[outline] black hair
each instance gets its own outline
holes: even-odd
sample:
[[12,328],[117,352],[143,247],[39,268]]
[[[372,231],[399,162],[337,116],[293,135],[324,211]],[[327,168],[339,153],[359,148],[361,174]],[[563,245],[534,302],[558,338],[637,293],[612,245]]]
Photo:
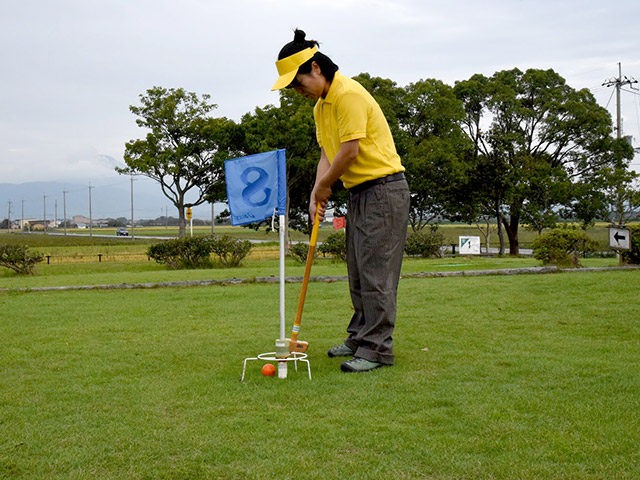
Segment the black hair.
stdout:
[[[329,57],[318,51],[313,57],[298,68],[298,73],[307,74],[311,72],[312,68],[312,62],[316,62],[320,68],[322,75],[330,82],[332,82],[338,67]],[[293,41],[286,44],[280,51],[278,55],[278,60],[285,58],[305,49],[320,45],[318,41],[314,40],[306,40],[306,33],[299,29],[295,29]]]

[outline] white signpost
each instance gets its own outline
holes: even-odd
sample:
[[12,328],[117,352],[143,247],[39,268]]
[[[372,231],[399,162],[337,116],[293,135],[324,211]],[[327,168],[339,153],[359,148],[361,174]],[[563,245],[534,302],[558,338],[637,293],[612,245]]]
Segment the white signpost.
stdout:
[[610,248],[618,250],[630,250],[631,246],[630,235],[630,231],[627,227],[619,226],[609,226],[609,244]]
[[467,254],[468,255],[478,255],[481,253],[480,248],[480,236],[459,236],[459,251],[461,255]]

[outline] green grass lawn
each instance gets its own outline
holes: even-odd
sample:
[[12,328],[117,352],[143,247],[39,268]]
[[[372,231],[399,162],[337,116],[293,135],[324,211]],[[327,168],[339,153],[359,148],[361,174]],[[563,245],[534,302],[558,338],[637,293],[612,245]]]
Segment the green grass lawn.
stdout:
[[[404,279],[400,282],[395,366],[356,376],[339,372],[340,360],[326,358],[326,350],[341,340],[351,307],[346,282],[310,284],[300,338],[309,341],[313,381],[302,371],[284,380],[261,377],[259,362],[250,363],[245,383],[239,383],[243,358],[271,350],[278,333],[278,286],[265,284],[143,290],[0,293],[0,352],[0,478],[14,479],[422,479],[635,479],[640,471],[640,319],[638,270],[524,276]],[[287,327],[291,325],[300,284],[287,284]],[[70,273],[40,277],[61,280]],[[84,274],[76,273],[78,283],[85,283]]]
[[[249,279],[279,275],[278,259],[265,260],[246,259],[239,268],[214,268],[194,270],[169,270],[166,266],[158,264],[153,261],[111,261],[84,263],[39,264],[36,268],[36,275],[28,276],[20,276],[5,268],[0,269],[0,288],[25,288],[59,286],[99,285],[134,283],[166,282],[242,278]],[[423,272],[441,272],[467,270],[515,268],[542,266],[541,262],[531,257],[466,257],[458,256],[438,259],[404,258],[402,274],[413,274]],[[327,258],[319,258],[314,262],[311,272],[312,276],[347,276],[346,263]],[[304,265],[290,259],[286,259],[286,276],[291,277],[301,277],[304,273]],[[614,258],[582,259],[583,266],[616,266],[619,262]]]

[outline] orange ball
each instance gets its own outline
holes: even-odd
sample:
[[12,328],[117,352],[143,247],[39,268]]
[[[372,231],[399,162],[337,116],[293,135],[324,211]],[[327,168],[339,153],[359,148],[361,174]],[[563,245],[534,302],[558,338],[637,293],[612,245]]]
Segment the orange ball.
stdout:
[[275,374],[276,370],[275,366],[273,364],[267,363],[262,368],[262,374],[265,376],[272,376]]

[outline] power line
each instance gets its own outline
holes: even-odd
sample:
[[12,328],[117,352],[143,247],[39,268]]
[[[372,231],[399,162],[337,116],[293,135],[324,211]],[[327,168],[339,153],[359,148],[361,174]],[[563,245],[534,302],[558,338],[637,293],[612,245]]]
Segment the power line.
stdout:
[[625,92],[627,92],[635,95],[640,96],[640,92],[632,90],[628,90],[623,88],[621,90]]

